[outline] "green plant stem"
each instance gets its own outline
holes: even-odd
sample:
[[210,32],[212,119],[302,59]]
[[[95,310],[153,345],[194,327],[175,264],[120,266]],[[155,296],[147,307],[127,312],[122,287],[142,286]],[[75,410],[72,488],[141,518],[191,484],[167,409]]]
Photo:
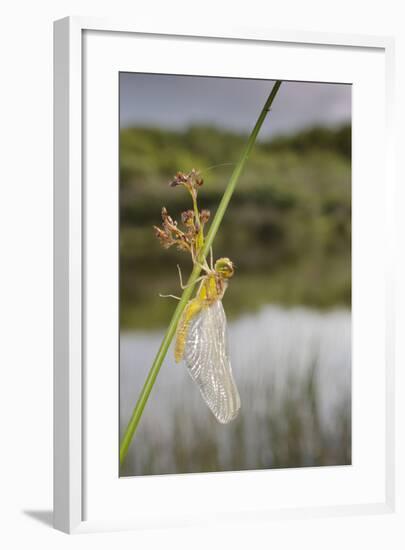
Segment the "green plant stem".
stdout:
[[[200,266],[195,264],[180,300],[177,305],[167,330],[142,389],[120,445],[120,464],[122,464],[127,454],[144,409],[171,342],[175,334],[178,322],[187,303],[190,299],[197,279],[201,270]],[[281,85],[281,81],[276,81],[266,102],[249,137],[245,150],[235,167],[211,224],[204,243],[199,255],[200,262],[205,259],[213,242],[237,183],[256,140],[257,136]]]

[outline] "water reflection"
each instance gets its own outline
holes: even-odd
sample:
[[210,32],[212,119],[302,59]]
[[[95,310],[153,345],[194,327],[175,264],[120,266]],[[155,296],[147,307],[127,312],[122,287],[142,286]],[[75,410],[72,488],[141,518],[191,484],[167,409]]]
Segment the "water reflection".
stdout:
[[[182,364],[176,366],[171,349],[156,382],[122,471],[120,475],[140,475],[328,465],[351,464],[351,319],[349,309],[326,312],[300,308],[288,309],[267,306],[258,313],[241,317],[229,324],[229,337],[231,360],[242,403],[239,417],[229,425],[218,424],[202,400],[198,390]],[[120,380],[120,412],[121,432],[125,428],[138,395],[162,338],[161,331],[147,332],[136,331],[121,333]]]

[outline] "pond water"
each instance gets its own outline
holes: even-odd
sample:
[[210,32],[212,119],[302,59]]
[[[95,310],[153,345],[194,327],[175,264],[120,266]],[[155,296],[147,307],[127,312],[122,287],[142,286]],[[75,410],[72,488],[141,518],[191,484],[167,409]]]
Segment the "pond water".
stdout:
[[[140,475],[351,464],[351,315],[349,310],[343,309],[321,312],[309,309],[266,306],[256,313],[243,316],[229,324],[229,346],[233,372],[240,393],[242,406],[237,419],[226,425],[218,424],[202,399],[184,364],[175,364],[172,347],[162,367],[147,404],[120,475]],[[163,331],[135,332],[121,332],[120,345],[120,430],[124,430],[162,338]]]

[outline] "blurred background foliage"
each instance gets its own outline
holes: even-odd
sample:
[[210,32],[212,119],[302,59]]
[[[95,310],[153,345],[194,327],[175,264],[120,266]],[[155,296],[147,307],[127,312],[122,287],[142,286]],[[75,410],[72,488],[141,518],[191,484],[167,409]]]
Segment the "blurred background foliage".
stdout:
[[[224,301],[228,317],[232,319],[245,312],[256,311],[265,303],[277,303],[285,306],[302,305],[323,309],[338,306],[351,306],[351,126],[344,125],[337,128],[315,127],[293,134],[257,142],[224,219],[214,245],[214,256],[228,255],[235,263],[237,271]],[[179,131],[137,127],[123,128],[120,135],[120,314],[121,329],[165,327],[174,308],[173,300],[159,298],[158,293],[180,294],[176,264],[180,263],[185,278],[191,269],[190,260],[186,254],[173,250],[163,250],[154,236],[152,225],[160,225],[160,210],[165,205],[172,217],[179,219],[182,211],[191,207],[189,197],[183,188],[169,188],[168,181],[178,171],[200,170],[205,181],[199,196],[200,208],[207,208],[214,214],[232,170],[247,140],[247,136],[211,127],[194,126],[185,131]]]

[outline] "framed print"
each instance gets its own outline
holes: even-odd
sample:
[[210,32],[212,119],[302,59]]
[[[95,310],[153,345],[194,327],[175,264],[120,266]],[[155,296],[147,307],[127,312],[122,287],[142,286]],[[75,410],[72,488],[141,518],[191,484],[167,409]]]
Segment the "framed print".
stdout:
[[55,527],[68,532],[198,524],[215,521],[390,512],[394,504],[392,299],[390,285],[393,180],[390,161],[392,108],[392,41],[384,38],[248,31],[227,34],[205,31],[186,34],[175,29],[138,29],[130,25],[70,17],[55,23]]

